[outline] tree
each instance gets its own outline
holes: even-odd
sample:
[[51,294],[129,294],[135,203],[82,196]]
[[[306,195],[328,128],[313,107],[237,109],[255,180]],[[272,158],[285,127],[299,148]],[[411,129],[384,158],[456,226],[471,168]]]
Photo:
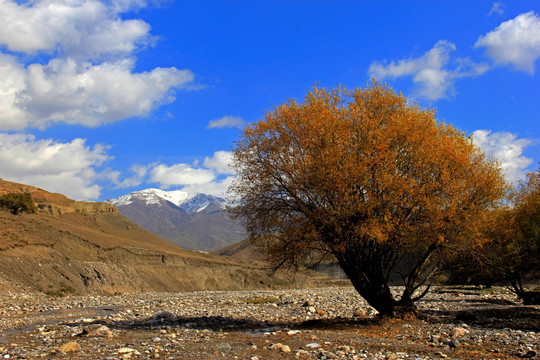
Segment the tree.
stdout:
[[[231,210],[232,216],[243,223],[253,243],[262,249],[276,269],[283,266],[297,266],[327,258],[336,260],[361,296],[382,314],[415,310],[416,291],[431,278],[437,259],[444,247],[472,241],[478,231],[477,223],[503,192],[504,182],[498,166],[484,156],[468,137],[453,127],[435,120],[435,112],[408,105],[406,98],[377,81],[366,88],[349,91],[341,87],[330,91],[316,88],[307,93],[303,104],[292,100],[267,112],[264,119],[246,128],[233,149],[237,177],[229,189],[238,202]],[[395,272],[399,273],[405,287],[400,299],[396,300],[390,291],[389,278]]]
[[36,207],[30,193],[7,193],[7,194],[0,196],[0,206],[8,209],[12,214],[16,215],[24,211],[31,213],[36,212]]
[[486,227],[487,242],[481,245],[478,249],[479,258],[493,269],[506,281],[512,291],[527,304],[540,304],[540,293],[529,291],[524,287],[524,279],[532,274],[538,275],[540,271],[540,168],[535,172],[529,173],[524,181],[520,182],[510,194],[508,201],[505,206],[493,211]]

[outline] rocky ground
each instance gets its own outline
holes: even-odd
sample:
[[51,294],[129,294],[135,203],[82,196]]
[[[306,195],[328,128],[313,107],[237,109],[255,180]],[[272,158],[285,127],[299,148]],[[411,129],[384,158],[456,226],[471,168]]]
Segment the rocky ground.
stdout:
[[0,357],[4,359],[203,359],[330,359],[494,359],[537,358],[540,346],[540,306],[521,306],[512,295],[499,288],[438,288],[418,304],[426,316],[425,320],[381,319],[349,286],[301,290],[197,292],[185,293],[154,293],[111,296],[70,296],[56,298],[43,295],[4,291],[0,295]]

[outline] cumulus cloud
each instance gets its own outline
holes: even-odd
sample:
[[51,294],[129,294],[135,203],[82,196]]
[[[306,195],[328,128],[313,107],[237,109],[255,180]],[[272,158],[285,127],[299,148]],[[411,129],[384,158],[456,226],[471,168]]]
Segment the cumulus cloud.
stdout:
[[206,129],[219,128],[231,127],[234,128],[240,128],[244,125],[244,121],[242,117],[234,116],[224,116],[224,117],[210,121]]
[[496,65],[512,65],[517,70],[525,71],[534,74],[534,65],[536,61],[540,56],[540,17],[531,11],[519,15],[515,18],[502,23],[494,30],[483,36],[480,36],[475,45],[476,48],[482,47],[485,48],[486,55],[492,59]]
[[4,179],[40,187],[53,192],[58,192],[75,199],[82,200],[94,200],[98,198],[102,188],[95,183],[98,175],[95,169],[111,158],[107,153],[108,148],[101,145],[90,147],[85,144],[85,140],[78,138],[66,143],[56,142],[50,139],[36,140],[33,135],[21,134],[0,134],[0,164],[1,174]]
[[150,170],[150,181],[153,182],[159,183],[162,187],[167,188],[174,185],[175,186],[198,185],[209,183],[215,179],[214,173],[208,169],[198,168],[188,164],[180,163],[169,166],[162,164],[156,166]]
[[145,6],[145,0],[113,0],[109,1],[87,0],[70,1],[66,0],[39,0],[28,2],[12,0],[0,0],[0,18],[2,22],[0,29],[0,43],[8,52],[0,52],[0,130],[20,130],[30,127],[42,129],[56,123],[75,124],[93,127],[132,117],[144,117],[158,107],[174,100],[174,89],[189,88],[194,76],[190,70],[181,70],[174,67],[158,68],[144,72],[134,72],[135,64],[134,51],[153,42],[149,25],[143,21],[135,19],[124,20],[120,16],[123,12]]
[[452,95],[454,83],[457,78],[481,75],[488,70],[488,66],[484,64],[475,63],[466,58],[458,58],[454,60],[456,64],[454,69],[447,69],[451,59],[450,53],[455,51],[456,47],[453,43],[445,40],[441,40],[436,43],[434,47],[419,57],[400,60],[388,63],[376,61],[371,64],[368,70],[369,77],[374,77],[379,79],[394,78],[410,76],[416,85],[414,96],[425,98],[429,100],[436,100],[449,97]]
[[145,166],[138,164],[130,166],[129,171],[131,175],[126,178],[122,172],[113,170],[109,168],[102,171],[98,176],[101,179],[105,179],[113,185],[113,187],[117,189],[122,188],[128,188],[138,186],[143,182],[146,175],[149,169],[152,165]]
[[[227,151],[217,151],[211,156],[206,156],[201,166],[197,161],[191,164],[179,163],[171,165],[161,164],[154,164],[144,167],[141,166],[139,175],[145,177],[148,182],[154,183],[158,183],[161,188],[178,188],[191,193],[195,193],[200,192],[223,197],[234,176],[233,171],[229,166],[232,160],[232,154]],[[133,173],[137,170],[132,168]]]
[[203,184],[196,184],[183,187],[182,190],[192,194],[201,193],[222,197],[226,196],[227,191],[229,186],[232,182],[234,178],[233,176],[228,176],[221,179],[217,179],[211,182]]
[[0,109],[6,110],[0,120],[0,130],[19,130],[29,127],[44,128],[54,123],[79,124],[92,127],[131,117],[145,116],[158,106],[175,100],[172,88],[177,88],[193,80],[193,74],[188,70],[179,70],[175,68],[157,68],[149,72],[132,73],[133,60],[120,60],[116,62],[93,65],[89,63],[79,63],[70,59],[53,59],[46,65],[32,64],[25,69],[17,64],[12,56],[0,56],[0,76],[5,75],[7,82],[3,81],[0,86],[0,92],[7,94],[0,101]]
[[20,91],[24,89],[26,85],[26,71],[17,62],[15,57],[0,53],[0,129],[17,129],[22,128],[21,123],[26,117],[26,113],[23,107],[17,105],[19,97]]
[[0,0],[0,17],[3,21],[0,31],[0,44],[4,44],[9,50],[31,54],[41,51],[48,52],[60,52],[63,56],[81,58],[98,58],[104,55],[113,54],[129,54],[136,48],[151,41],[149,25],[143,21],[134,19],[123,20],[119,17],[119,13],[133,7],[145,5],[143,3],[130,1],[105,3],[95,0],[68,1],[64,0],[40,0],[22,3],[14,0]]
[[505,176],[511,183],[525,178],[526,168],[533,163],[533,159],[528,158],[523,155],[523,150],[533,142],[529,139],[519,139],[516,134],[508,132],[496,132],[494,133],[490,130],[477,130],[472,133],[473,140],[480,148],[484,152],[489,156],[493,156],[498,161],[505,174]]
[[232,153],[228,151],[216,151],[212,157],[205,157],[203,164],[204,166],[218,174],[233,174],[233,170],[231,166],[233,159]]

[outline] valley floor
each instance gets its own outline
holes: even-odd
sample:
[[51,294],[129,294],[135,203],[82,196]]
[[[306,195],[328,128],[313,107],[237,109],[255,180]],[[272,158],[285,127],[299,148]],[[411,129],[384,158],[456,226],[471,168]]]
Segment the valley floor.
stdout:
[[427,320],[378,319],[371,308],[349,286],[300,290],[195,292],[187,293],[153,293],[110,296],[71,296],[56,298],[43,295],[5,291],[0,293],[0,358],[5,359],[249,359],[435,359],[493,359],[538,358],[540,343],[540,306],[520,306],[511,294],[500,288],[438,288],[418,303]]

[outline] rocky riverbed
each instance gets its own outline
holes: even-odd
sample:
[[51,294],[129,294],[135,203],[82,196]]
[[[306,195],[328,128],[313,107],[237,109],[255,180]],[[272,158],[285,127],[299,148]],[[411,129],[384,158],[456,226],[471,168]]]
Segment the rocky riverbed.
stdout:
[[34,293],[0,292],[0,358],[7,359],[258,359],[494,359],[538,358],[540,343],[540,307],[520,305],[513,295],[500,288],[437,288],[417,304],[426,316],[424,320],[381,319],[351,287],[331,287],[301,290],[257,291],[238,291],[132,294],[112,296],[69,296],[56,298]]

